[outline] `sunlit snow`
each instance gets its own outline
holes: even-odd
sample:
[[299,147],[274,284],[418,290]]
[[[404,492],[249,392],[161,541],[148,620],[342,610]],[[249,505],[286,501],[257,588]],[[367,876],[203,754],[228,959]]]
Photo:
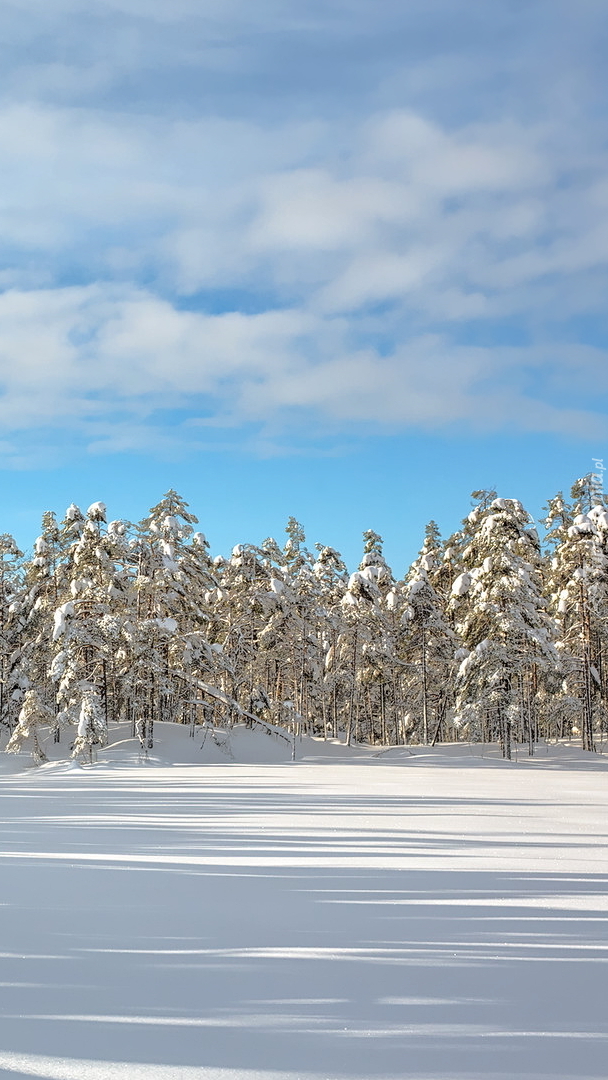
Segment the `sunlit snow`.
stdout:
[[26,755],[0,755],[0,916],[0,1075],[65,1080],[381,1080],[546,1080],[558,1077],[600,1080],[608,1058],[608,859],[606,845],[608,758],[563,745],[539,748],[536,758],[504,763],[496,751],[466,745],[377,751],[303,739],[292,762],[289,742],[240,727],[231,735],[158,724],[154,750],[146,760],[126,729],[114,729],[113,742],[92,767],[57,761],[32,769]]

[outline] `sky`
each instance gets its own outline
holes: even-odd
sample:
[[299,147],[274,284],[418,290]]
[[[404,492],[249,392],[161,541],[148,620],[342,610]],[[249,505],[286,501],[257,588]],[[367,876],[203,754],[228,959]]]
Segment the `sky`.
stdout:
[[289,514],[301,519],[309,539],[338,547],[352,566],[359,559],[364,528],[383,533],[388,559],[400,574],[415,555],[430,517],[449,535],[469,510],[471,490],[495,486],[504,497],[520,497],[536,517],[547,499],[607,457],[608,160],[606,103],[608,24],[603,0],[297,0],[8,0],[0,11],[0,527],[30,547],[43,511],[103,499],[111,516],[138,520],[169,486],[187,498],[215,552],[282,533]]

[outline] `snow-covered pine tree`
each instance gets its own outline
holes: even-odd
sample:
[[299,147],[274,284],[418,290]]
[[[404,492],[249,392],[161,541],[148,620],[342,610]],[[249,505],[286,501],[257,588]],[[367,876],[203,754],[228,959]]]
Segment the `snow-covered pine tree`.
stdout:
[[545,523],[548,530],[547,539],[553,550],[547,585],[551,609],[559,628],[558,646],[562,656],[564,680],[553,702],[553,711],[561,735],[580,732],[584,750],[595,749],[595,730],[606,727],[608,692],[605,650],[606,626],[608,619],[608,515],[605,498],[593,489],[590,476],[575,482],[572,490],[573,506],[566,501],[561,493],[548,503]]
[[189,511],[187,502],[176,492],[170,489],[140,524],[137,538],[131,543],[136,565],[134,585],[138,597],[134,623],[130,630],[129,699],[133,722],[144,746],[150,750],[153,745],[155,720],[172,721],[185,718],[190,712],[191,702],[201,696],[192,681],[202,657],[211,655],[205,633],[209,618],[205,610],[204,592],[215,584],[204,535],[193,530],[199,519]]
[[383,556],[383,538],[373,530],[363,532],[364,546],[363,556],[358,569],[350,576],[347,590],[341,601],[345,625],[342,635],[341,658],[350,653],[351,658],[343,678],[349,697],[347,709],[346,741],[379,741],[386,736],[386,687],[394,684],[395,653],[389,615],[391,604],[388,598],[393,592],[395,583],[391,570]]
[[472,528],[470,541],[462,553],[463,562],[467,569],[454,581],[452,589],[457,629],[468,653],[461,662],[457,678],[458,707],[477,736],[489,740],[499,737],[504,757],[511,758],[512,738],[526,739],[532,752],[536,734],[535,701],[539,677],[555,678],[559,668],[559,657],[555,646],[556,630],[542,593],[542,562],[537,532],[530,517],[518,500],[500,498],[478,506],[469,518]]
[[124,608],[126,593],[121,581],[121,572],[116,566],[114,560],[116,538],[105,530],[106,512],[105,504],[96,501],[88,509],[86,518],[73,506],[68,509],[64,523],[64,537],[73,539],[66,551],[52,633],[53,651],[49,675],[57,685],[58,725],[80,727],[84,699],[89,702],[93,693],[101,703],[106,727],[109,709],[108,672],[114,670],[115,655],[119,647],[122,624],[126,615]]
[[306,548],[304,530],[296,518],[290,518],[286,526],[287,540],[282,550],[272,538],[264,542],[261,553],[264,557],[262,567],[266,574],[265,590],[261,598],[261,621],[257,636],[260,658],[264,663],[267,672],[260,671],[260,685],[266,685],[274,716],[278,720],[285,712],[284,702],[290,701],[287,709],[292,723],[296,722],[299,733],[314,729],[317,712],[321,712],[321,676],[323,660],[322,644],[318,632],[318,613],[319,583],[312,570],[313,562],[311,554]]
[[286,588],[281,599],[287,617],[283,627],[283,647],[285,654],[293,656],[293,695],[306,730],[311,734],[320,733],[323,727],[323,690],[325,613],[323,609],[323,589],[319,578],[315,571],[315,560],[305,545],[305,536],[303,528],[294,518],[290,518],[286,530],[288,538],[284,551]]
[[14,716],[14,706],[12,696],[18,686],[18,663],[21,653],[21,627],[18,615],[18,597],[22,590],[19,572],[19,561],[22,555],[11,534],[0,534],[0,727],[10,732],[13,726]]
[[64,584],[64,546],[55,514],[49,511],[43,515],[41,533],[35,541],[32,556],[23,563],[21,582],[9,608],[15,645],[6,679],[6,686],[9,709],[9,727],[14,726],[27,689],[35,688],[44,704],[50,707],[54,705],[54,690],[47,674],[52,656],[53,616],[58,604],[58,596]]
[[[274,611],[272,603],[284,586],[280,573],[271,568],[263,550],[252,544],[238,544],[233,548],[231,558],[223,561],[216,569],[219,584],[209,597],[212,609],[210,630],[212,647],[216,652],[221,690],[241,708],[250,711],[254,694],[261,700],[261,692],[270,701],[276,688],[272,686],[276,675],[271,659],[274,654],[275,638],[269,635],[266,641],[260,641],[260,635],[272,620]],[[237,713],[229,706],[226,719],[229,723],[236,721]]]
[[83,686],[81,691],[79,719],[76,738],[74,744],[72,754],[73,759],[83,754],[92,763],[95,749],[107,745],[107,722],[106,711],[102,703],[97,689],[93,686]]
[[341,602],[347,588],[348,572],[340,553],[333,548],[319,543],[315,545],[318,553],[312,572],[318,584],[317,607],[318,628],[317,632],[322,652],[319,658],[322,665],[318,676],[320,684],[320,703],[324,738],[329,732],[334,739],[338,738],[340,730],[339,708],[340,672],[338,661],[338,647],[343,626]]
[[437,526],[432,521],[427,528],[422,549],[409,571],[403,591],[404,606],[402,620],[405,630],[401,646],[401,655],[407,665],[405,678],[410,730],[425,744],[439,740],[448,710],[453,703],[453,680],[455,664],[454,658],[458,645],[456,636],[446,620],[443,603],[432,583],[432,577],[439,581],[445,572]]
[[442,541],[439,528],[436,521],[432,520],[426,525],[423,544],[418,556],[412,566],[424,571],[441,604],[446,607],[450,595],[452,582],[459,572],[455,570],[457,553],[453,546],[455,542],[454,538],[447,542]]
[[283,561],[289,572],[295,577],[304,566],[311,566],[312,558],[310,553],[305,546],[306,540],[304,528],[292,515],[288,520],[285,530],[287,538],[283,551]]
[[53,719],[53,711],[41,699],[36,689],[29,689],[25,692],[17,723],[6,749],[8,753],[17,753],[21,751],[26,743],[31,742],[33,760],[37,764],[41,764],[49,760],[40,742],[40,735],[41,729],[50,727]]

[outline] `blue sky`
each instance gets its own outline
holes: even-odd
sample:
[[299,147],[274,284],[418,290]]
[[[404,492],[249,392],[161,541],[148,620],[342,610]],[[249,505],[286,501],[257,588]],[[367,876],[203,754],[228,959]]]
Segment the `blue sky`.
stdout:
[[289,513],[301,518],[310,538],[339,546],[351,563],[358,558],[361,530],[371,526],[385,535],[388,556],[400,573],[418,548],[425,522],[434,516],[447,534],[467,512],[471,488],[494,485],[538,514],[545,500],[605,456],[607,390],[608,192],[605,100],[608,26],[603,0],[493,0],[322,0],[171,0],[5,0],[0,13],[0,405],[1,527],[31,544],[42,510],[103,498],[113,516],[139,518],[169,485],[185,494],[216,552],[240,541],[280,534]]

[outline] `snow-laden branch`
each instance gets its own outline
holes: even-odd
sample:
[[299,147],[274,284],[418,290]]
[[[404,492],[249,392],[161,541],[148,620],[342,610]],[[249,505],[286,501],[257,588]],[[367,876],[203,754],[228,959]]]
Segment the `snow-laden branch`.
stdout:
[[253,723],[258,725],[268,733],[275,735],[283,739],[291,745],[292,739],[280,728],[267,722],[245,709],[233,698],[222,691],[197,678],[193,678],[178,672],[173,672],[177,677],[194,685],[200,690],[219,701],[227,707],[233,710],[240,716]]

